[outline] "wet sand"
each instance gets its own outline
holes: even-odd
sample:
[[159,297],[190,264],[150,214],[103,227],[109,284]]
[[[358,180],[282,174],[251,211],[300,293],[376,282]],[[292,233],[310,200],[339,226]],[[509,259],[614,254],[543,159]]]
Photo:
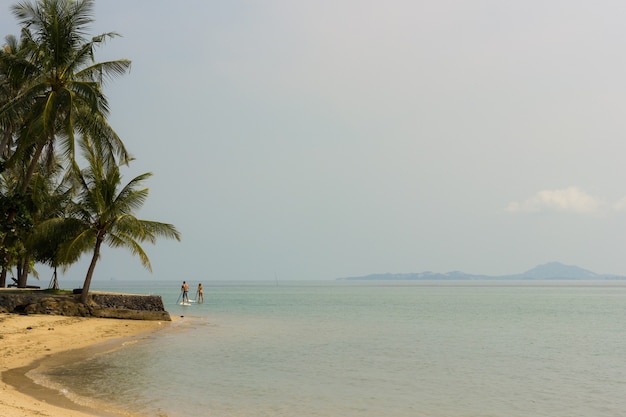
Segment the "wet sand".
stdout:
[[8,417],[42,416],[46,417],[61,416],[71,417],[108,416],[114,415],[80,406],[73,403],[58,392],[34,384],[25,374],[43,359],[48,360],[51,355],[65,361],[73,357],[69,350],[81,354],[79,350],[94,346],[102,350],[111,350],[128,340],[168,327],[169,322],[91,318],[37,315],[0,314],[0,416]]

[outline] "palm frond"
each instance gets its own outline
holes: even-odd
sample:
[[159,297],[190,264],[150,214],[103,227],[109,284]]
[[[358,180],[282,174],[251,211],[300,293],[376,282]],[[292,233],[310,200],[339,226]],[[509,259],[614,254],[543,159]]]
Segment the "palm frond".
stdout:
[[97,233],[93,228],[87,227],[77,234],[63,243],[60,248],[59,255],[60,259],[65,263],[74,263],[79,259],[81,255],[94,247],[96,241]]
[[151,235],[155,237],[163,237],[169,239],[181,240],[181,235],[175,227],[175,226],[171,224],[153,221],[144,220],[140,220],[141,225],[144,230]]
[[76,73],[77,76],[83,78],[100,83],[104,84],[108,81],[126,74],[130,69],[131,65],[131,61],[127,59],[120,59],[118,60],[102,62],[90,66],[81,70]]
[[126,248],[130,250],[132,254],[139,257],[140,261],[145,268],[152,272],[152,269],[150,261],[147,255],[143,249],[139,244],[133,237],[126,233],[119,233],[115,234],[108,234],[106,240],[107,238],[107,244],[112,247]]
[[136,190],[131,186],[127,185],[115,198],[115,203],[118,207],[118,211],[121,213],[126,214],[132,213],[141,208],[145,203],[148,197],[149,193],[149,189],[147,188]]

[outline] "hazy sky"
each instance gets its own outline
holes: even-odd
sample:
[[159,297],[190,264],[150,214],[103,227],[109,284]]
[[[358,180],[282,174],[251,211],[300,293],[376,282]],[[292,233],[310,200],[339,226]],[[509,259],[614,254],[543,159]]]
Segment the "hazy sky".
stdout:
[[[154,267],[153,275],[142,269],[139,260],[119,251],[104,250],[94,280],[145,278],[201,280],[278,279],[324,279],[387,272],[453,271],[494,275],[520,272],[553,260],[603,273],[626,274],[626,3],[621,1],[471,0],[331,0],[194,1],[98,0],[93,35],[114,30],[122,35],[97,52],[97,61],[124,57],[133,60],[131,74],[106,85],[112,108],[111,123],[137,159],[124,173],[126,181],[147,170],[155,174],[148,182],[150,197],[139,217],[176,224],[183,236],[182,242],[164,241],[145,246]],[[0,35],[19,33],[9,7],[14,1],[0,0]],[[84,277],[87,261],[70,269],[63,279]]]

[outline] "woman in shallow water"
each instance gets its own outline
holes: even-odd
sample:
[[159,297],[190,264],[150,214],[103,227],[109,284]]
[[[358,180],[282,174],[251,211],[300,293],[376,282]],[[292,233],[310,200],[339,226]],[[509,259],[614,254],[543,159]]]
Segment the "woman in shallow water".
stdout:
[[198,303],[202,303],[204,302],[203,291],[203,287],[201,283],[198,284],[197,295],[197,301]]

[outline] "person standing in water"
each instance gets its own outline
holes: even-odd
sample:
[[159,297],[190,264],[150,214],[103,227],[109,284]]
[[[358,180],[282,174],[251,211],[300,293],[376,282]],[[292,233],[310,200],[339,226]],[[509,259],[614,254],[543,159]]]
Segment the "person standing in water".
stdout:
[[182,293],[182,302],[185,303],[185,302],[189,303],[188,293],[189,287],[189,285],[185,282],[187,281],[183,281],[183,283],[181,287]]
[[198,284],[197,295],[197,299],[198,303],[202,303],[204,302],[203,291],[203,287],[201,283]]

